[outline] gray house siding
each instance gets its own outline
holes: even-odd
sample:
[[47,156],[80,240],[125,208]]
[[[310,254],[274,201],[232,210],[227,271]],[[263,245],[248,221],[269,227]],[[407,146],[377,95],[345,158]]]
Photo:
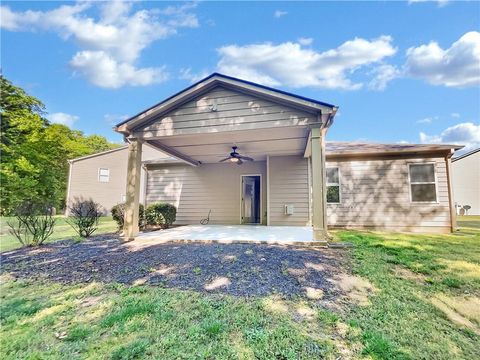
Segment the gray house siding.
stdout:
[[468,212],[469,215],[480,215],[480,149],[475,152],[467,156],[461,157],[457,160],[452,161],[452,178],[454,197],[455,203],[459,206],[469,205],[471,208]]
[[[327,204],[328,225],[338,227],[363,227],[381,229],[391,229],[405,231],[450,232],[450,216],[446,164],[444,158],[420,158],[388,159],[327,161],[327,167],[338,167],[340,171],[341,200],[340,204]],[[435,164],[437,188],[437,202],[427,203],[413,203],[410,198],[409,163],[431,163]]]
[[[277,225],[305,226],[309,224],[310,217],[309,212],[309,191],[308,168],[307,160],[301,156],[283,156],[279,157],[270,157],[269,161],[270,171],[270,225]],[[293,215],[285,215],[285,205],[293,205],[294,209]]]
[[[126,147],[120,147],[120,148],[105,152],[77,159],[71,160],[70,165],[70,169],[69,182],[67,192],[67,205],[72,203],[76,199],[91,199],[100,204],[104,213],[107,214],[113,206],[124,201],[126,187],[127,161],[128,151]],[[144,146],[143,160],[148,160],[166,158],[166,155],[148,146]],[[104,182],[99,181],[99,170],[100,168],[109,170],[109,182]],[[143,201],[144,190],[143,187],[144,181],[141,180],[142,188],[140,192]],[[142,171],[142,180],[145,175]]]
[[146,205],[159,201],[171,203],[177,207],[177,219],[176,224],[197,224],[208,215],[211,209],[210,224],[241,224],[241,175],[255,175],[260,174],[262,178],[262,203],[261,207],[262,223],[265,223],[266,189],[266,174],[264,161],[258,162],[247,162],[240,166],[232,164],[204,164],[198,167],[180,164],[174,165],[162,165],[149,167],[147,179],[147,186]]
[[180,106],[172,111],[155,118],[138,130],[138,134],[145,137],[152,136],[165,136],[195,134],[204,132],[209,133],[254,129],[269,128],[279,126],[286,126],[307,125],[318,122],[316,115],[290,106],[285,106],[271,101],[265,100],[253,95],[227,89],[220,87],[216,88]]

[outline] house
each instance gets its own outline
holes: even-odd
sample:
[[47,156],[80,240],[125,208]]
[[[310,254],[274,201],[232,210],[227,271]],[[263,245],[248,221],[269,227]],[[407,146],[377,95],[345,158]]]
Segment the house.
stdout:
[[[98,153],[69,160],[69,177],[67,191],[67,215],[68,213],[68,205],[72,203],[75,199],[92,199],[100,205],[102,210],[105,214],[110,212],[113,206],[126,201],[126,193],[127,173],[126,168],[128,152],[128,144],[114,149]],[[144,161],[155,160],[158,162],[166,161],[172,161],[173,159],[165,154],[149,146],[145,146],[142,156]],[[144,202],[143,179],[141,182],[140,201]],[[142,169],[140,178],[145,179],[145,169]]]
[[[452,178],[454,198],[455,203],[458,214],[480,215],[480,147],[464,154],[453,158],[452,161]],[[470,206],[470,209],[465,209],[465,206]]]
[[[247,224],[312,226],[314,240],[324,241],[327,236],[327,227],[355,227],[403,231],[448,232],[455,227],[455,211],[451,194],[450,163],[453,152],[460,147],[453,145],[392,145],[326,142],[326,135],[333,122],[337,108],[333,105],[220,74],[214,73],[201,81],[117,125],[114,129],[125,136],[128,142],[126,166],[126,195],[127,209],[124,229],[127,238],[134,238],[138,233],[138,204],[142,199],[147,205],[159,201],[170,202],[177,206],[177,224],[196,224],[211,211],[210,224]],[[147,147],[152,147],[177,160],[160,161],[145,159],[142,154]],[[142,181],[142,167],[146,172]]]

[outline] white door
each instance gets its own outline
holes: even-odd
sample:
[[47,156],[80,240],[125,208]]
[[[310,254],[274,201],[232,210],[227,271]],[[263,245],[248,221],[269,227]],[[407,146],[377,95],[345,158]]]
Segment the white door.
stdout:
[[261,216],[260,215],[260,176],[256,175],[250,176],[242,176],[242,207],[242,224],[259,224]]

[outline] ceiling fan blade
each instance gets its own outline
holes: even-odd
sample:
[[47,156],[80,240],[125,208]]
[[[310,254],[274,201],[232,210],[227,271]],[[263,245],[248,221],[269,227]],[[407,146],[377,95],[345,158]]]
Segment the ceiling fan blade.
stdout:
[[231,159],[230,155],[229,157],[225,158],[221,160],[219,160],[219,162],[223,162]]
[[255,161],[254,160],[253,158],[241,155],[238,156],[238,157],[243,160],[251,161]]

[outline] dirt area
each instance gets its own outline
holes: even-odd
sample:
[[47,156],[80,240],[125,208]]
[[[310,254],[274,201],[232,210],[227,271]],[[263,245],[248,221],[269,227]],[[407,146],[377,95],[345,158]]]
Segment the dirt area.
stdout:
[[432,304],[440,310],[453,322],[460,326],[465,327],[471,330],[480,337],[480,300],[477,298],[465,296],[457,296],[455,297],[443,295],[439,295],[431,298],[430,300]]
[[129,284],[144,284],[208,292],[225,293],[238,296],[256,296],[272,294],[278,294],[283,297],[302,296],[314,300],[326,301],[343,296],[350,297],[354,302],[363,303],[367,301],[367,297],[374,289],[362,279],[348,276],[346,250],[259,244],[169,243],[137,247],[122,243],[116,238],[109,235],[95,237],[82,242],[62,241],[50,244],[37,249],[22,249],[1,254],[2,274],[8,273],[17,278],[26,278],[39,277],[63,283],[114,282]]

